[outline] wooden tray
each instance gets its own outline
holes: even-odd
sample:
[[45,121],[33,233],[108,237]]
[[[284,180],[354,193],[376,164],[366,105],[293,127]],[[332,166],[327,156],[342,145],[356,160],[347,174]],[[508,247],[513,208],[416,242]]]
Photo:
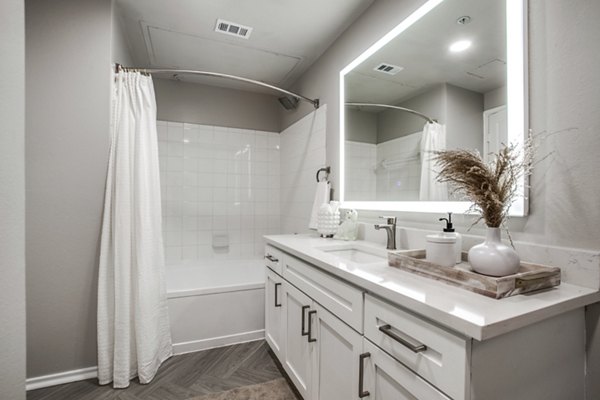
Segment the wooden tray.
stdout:
[[413,273],[440,281],[477,293],[493,298],[498,299],[552,287],[560,284],[561,278],[560,268],[522,262],[519,271],[515,274],[502,277],[487,276],[474,272],[467,260],[467,253],[463,252],[462,256],[463,262],[453,267],[444,267],[425,260],[425,250],[407,250],[388,253],[388,265]]

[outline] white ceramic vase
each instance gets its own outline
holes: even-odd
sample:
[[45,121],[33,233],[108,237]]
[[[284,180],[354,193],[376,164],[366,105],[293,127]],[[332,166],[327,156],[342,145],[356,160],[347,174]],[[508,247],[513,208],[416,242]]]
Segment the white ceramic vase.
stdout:
[[519,269],[520,265],[520,259],[516,251],[511,247],[504,244],[501,240],[501,232],[500,228],[493,228],[487,227],[486,240],[482,243],[474,246],[468,251],[468,259],[474,271],[485,275],[496,276],[504,276],[516,273]]

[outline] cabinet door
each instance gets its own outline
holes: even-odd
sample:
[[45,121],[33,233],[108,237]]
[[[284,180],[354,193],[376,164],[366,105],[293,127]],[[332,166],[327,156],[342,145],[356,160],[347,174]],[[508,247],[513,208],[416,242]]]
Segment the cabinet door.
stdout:
[[283,279],[267,267],[265,267],[266,272],[265,297],[265,337],[267,342],[281,362],[283,359],[282,349],[283,327]]
[[372,400],[451,400],[446,396],[402,364],[397,361],[381,350],[367,339],[364,339],[364,374],[363,397]]
[[311,326],[311,338],[314,339],[315,353],[313,368],[313,400],[359,400],[358,392],[359,360],[363,345],[362,336],[318,304],[313,302],[313,309],[317,311],[312,317]]
[[306,295],[284,280],[283,282],[284,332],[283,364],[284,368],[300,393],[304,400],[311,400],[311,375],[313,352],[314,345],[308,341],[308,321],[312,300]]

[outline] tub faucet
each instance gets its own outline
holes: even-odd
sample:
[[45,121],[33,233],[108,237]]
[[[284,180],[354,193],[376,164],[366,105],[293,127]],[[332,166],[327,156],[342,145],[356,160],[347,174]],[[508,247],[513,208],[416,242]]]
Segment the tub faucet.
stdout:
[[385,219],[387,223],[385,224],[375,224],[374,228],[377,230],[385,229],[387,233],[387,244],[386,248],[389,250],[396,250],[396,227],[397,217],[383,216],[379,218]]

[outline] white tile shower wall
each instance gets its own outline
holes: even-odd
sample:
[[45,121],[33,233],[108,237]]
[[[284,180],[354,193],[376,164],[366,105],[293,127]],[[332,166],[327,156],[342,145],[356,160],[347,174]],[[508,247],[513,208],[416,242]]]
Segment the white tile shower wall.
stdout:
[[346,141],[345,146],[345,200],[354,201],[372,201],[376,200],[376,180],[377,152],[377,146],[374,144],[351,141]]
[[302,233],[307,231],[316,188],[315,172],[326,164],[326,105],[323,105],[283,131],[280,136],[281,146],[280,158],[281,162],[280,172],[281,186],[281,227],[282,233]]
[[280,233],[280,153],[279,133],[183,123],[157,121],[158,132],[163,214],[163,229],[167,264],[178,263],[183,260],[215,258],[247,258],[262,255],[264,243],[262,235]]

